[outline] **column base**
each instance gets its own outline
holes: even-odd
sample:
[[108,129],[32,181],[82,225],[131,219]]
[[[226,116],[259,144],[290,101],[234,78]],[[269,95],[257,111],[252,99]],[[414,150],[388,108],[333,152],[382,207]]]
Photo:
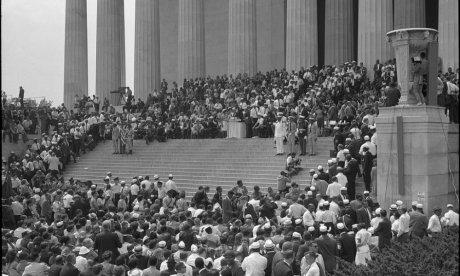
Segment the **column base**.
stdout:
[[[458,130],[458,125],[449,124],[448,119],[444,113],[444,108],[433,106],[397,106],[388,108],[380,108],[376,122],[378,133],[377,146],[378,150],[377,171],[377,200],[386,209],[397,200],[401,200],[409,207],[412,201],[417,201],[424,205],[424,210],[427,214],[431,214],[432,208],[438,206],[444,209],[447,203],[451,203],[458,208],[458,201],[456,195],[459,189]],[[398,147],[397,117],[402,116],[402,132],[403,146]],[[400,176],[400,170],[404,175],[402,189],[399,185]],[[402,169],[398,164],[399,155],[403,155],[403,164]]]

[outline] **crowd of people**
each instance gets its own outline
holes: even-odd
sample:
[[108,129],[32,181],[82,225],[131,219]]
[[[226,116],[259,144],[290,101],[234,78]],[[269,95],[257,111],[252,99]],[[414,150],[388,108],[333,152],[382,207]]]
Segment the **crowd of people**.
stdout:
[[[366,265],[373,255],[391,246],[391,240],[406,242],[428,235],[435,239],[443,227],[459,226],[458,211],[449,203],[444,214],[436,207],[430,217],[423,213],[423,202],[414,202],[408,207],[399,199],[387,210],[382,209],[372,196],[375,192],[376,136],[375,118],[378,114],[378,107],[396,105],[399,98],[394,60],[383,64],[374,66],[374,80],[370,83],[365,67],[352,62],[337,66],[312,67],[295,72],[273,70],[250,77],[244,75],[186,80],[180,88],[175,82],[169,90],[166,81],[162,82],[160,91],[154,91],[145,102],[128,97],[123,113],[118,113],[104,100],[100,111],[98,98],[76,98],[76,109],[68,111],[64,106],[56,108],[15,106],[2,103],[3,137],[17,142],[18,124],[24,128],[24,133],[41,134],[28,148],[22,157],[12,153],[2,164],[2,274],[15,276],[63,275],[165,275],[296,275],[319,276],[333,274],[337,266],[337,258],[360,265]],[[132,152],[132,140],[136,138],[163,141],[169,138],[209,138],[224,137],[228,118],[236,118],[246,123],[248,137],[274,137],[277,154],[289,153],[285,169],[276,180],[278,189],[268,188],[267,192],[256,186],[250,191],[240,179],[234,188],[224,193],[220,186],[212,196],[209,187],[201,187],[189,200],[171,175],[163,182],[160,176],[135,176],[131,179],[121,179],[109,171],[104,178],[104,187],[60,177],[66,163],[77,160],[80,153],[94,148],[97,143],[112,139],[114,153]],[[334,157],[310,172],[311,182],[305,187],[300,187],[289,178],[300,166],[298,155],[316,154],[316,141],[319,136],[334,136]],[[458,84],[458,71],[439,75],[445,92],[456,97],[454,83]],[[361,194],[355,191],[356,179],[362,176],[367,190]]]

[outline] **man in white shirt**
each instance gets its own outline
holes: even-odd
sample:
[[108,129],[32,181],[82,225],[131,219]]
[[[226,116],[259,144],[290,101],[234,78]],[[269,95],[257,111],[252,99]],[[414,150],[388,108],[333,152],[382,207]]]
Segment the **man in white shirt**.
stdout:
[[[314,226],[315,220],[315,214],[314,209],[315,211],[315,207],[313,204],[309,204],[307,210],[303,215],[303,223],[305,227],[307,227]],[[313,194],[312,193],[311,191],[306,192],[309,193]]]
[[376,156],[377,152],[376,152],[377,150],[376,145],[370,141],[370,137],[366,135],[364,138],[364,139],[366,142],[360,147],[359,154],[362,155],[363,153],[363,149],[364,147],[368,147],[369,151],[372,155],[372,156]]
[[[336,178],[337,176],[337,181],[342,187],[346,187],[346,186],[348,182],[347,178],[343,173],[343,168],[341,167],[337,167],[337,173]],[[340,190],[339,193],[340,195]]]
[[276,154],[274,155],[283,155],[284,153],[284,148],[283,141],[286,135],[286,129],[285,125],[281,120],[282,113],[278,113],[277,120],[278,121],[274,124],[275,126],[275,130],[274,137],[276,149]]
[[70,190],[63,196],[62,202],[63,200],[63,204],[65,209],[69,209],[71,207],[70,205],[73,201],[74,203],[73,196],[73,192],[74,191]]
[[167,193],[171,190],[175,190],[173,191],[178,192],[177,190],[177,186],[175,182],[174,180],[173,182],[173,175],[171,174],[169,174],[168,178],[170,179],[166,182],[164,188],[165,186],[166,193]]
[[430,218],[429,220],[427,229],[428,233],[438,233],[442,231],[441,222],[440,223],[440,218],[442,214],[441,212],[441,208],[436,207],[436,208],[433,209],[433,214]]
[[446,212],[441,220],[443,223],[444,224],[448,226],[455,226],[453,225],[459,226],[459,214],[454,211],[453,210],[454,206],[451,204],[447,204],[447,209],[448,211]]
[[405,241],[408,239],[409,233],[410,217],[408,213],[407,212],[407,208],[405,207],[401,207],[400,209],[400,213],[401,215],[399,219],[399,228],[397,232],[397,238],[399,242]]
[[265,270],[267,266],[267,258],[263,256],[259,253],[260,251],[260,244],[257,240],[257,242],[253,242],[249,247],[250,253],[243,261],[241,265],[242,270],[245,271],[245,275],[256,276],[264,276],[265,274]]
[[143,185],[145,185],[145,190],[150,190],[152,183],[149,179],[149,176],[146,176],[144,180],[140,183],[142,188]]
[[334,177],[332,178],[333,182],[329,184],[326,191],[326,195],[330,198],[336,197],[340,195],[340,190],[342,187],[342,185],[336,180],[338,180],[337,177]]

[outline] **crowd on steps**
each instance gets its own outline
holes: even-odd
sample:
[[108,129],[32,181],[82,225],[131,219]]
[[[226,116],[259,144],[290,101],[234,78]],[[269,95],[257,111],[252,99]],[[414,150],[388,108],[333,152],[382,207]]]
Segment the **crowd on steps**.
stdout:
[[[14,105],[2,99],[2,136],[16,142],[19,134],[27,141],[27,134],[40,134],[22,155],[12,154],[2,162],[2,274],[11,276],[60,275],[114,275],[118,276],[181,275],[193,276],[214,275],[292,275],[313,276],[332,275],[337,266],[337,258],[364,266],[373,256],[389,248],[392,240],[409,243],[419,237],[429,236],[435,239],[442,228],[458,225],[458,212],[451,203],[443,210],[437,207],[428,215],[423,213],[423,203],[395,201],[388,210],[382,208],[372,195],[375,190],[376,141],[377,129],[374,122],[379,107],[397,105],[399,96],[394,60],[374,67],[375,78],[371,83],[363,66],[352,62],[337,66],[312,67],[295,72],[276,70],[250,77],[244,75],[186,80],[180,88],[174,83],[170,89],[164,80],[160,92],[154,91],[144,103],[128,93],[123,113],[118,113],[104,100],[101,109],[99,99],[78,98],[77,108]],[[164,141],[169,138],[206,138],[225,137],[226,121],[233,117],[246,123],[248,137],[274,137],[277,154],[288,153],[286,168],[265,192],[258,186],[247,188],[240,179],[232,190],[224,191],[219,186],[213,194],[208,187],[200,187],[189,201],[172,175],[135,176],[131,179],[122,179],[109,171],[104,178],[105,187],[60,177],[66,163],[77,160],[80,153],[93,149],[96,144],[112,139],[114,153],[131,152],[128,142],[135,138]],[[304,188],[289,179],[299,165],[296,155],[316,154],[315,144],[317,136],[334,136],[333,157],[310,172],[311,181]],[[458,99],[458,73],[440,74],[439,80],[443,83],[440,95],[453,122],[456,118],[452,108]],[[356,178],[362,176],[367,190],[363,194],[355,192]],[[120,128],[119,137],[114,137],[114,128]]]

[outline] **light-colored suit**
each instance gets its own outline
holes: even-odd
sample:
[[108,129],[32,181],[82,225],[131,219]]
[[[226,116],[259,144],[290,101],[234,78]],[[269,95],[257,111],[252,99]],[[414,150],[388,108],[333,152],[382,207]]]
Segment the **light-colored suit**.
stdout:
[[121,131],[119,127],[118,126],[114,126],[112,130],[112,138],[113,148],[115,153],[119,153],[120,151],[120,141]]
[[314,123],[310,123],[308,127],[308,148],[310,152],[310,154],[316,154],[316,141],[319,134],[319,130],[316,122],[312,122]]

